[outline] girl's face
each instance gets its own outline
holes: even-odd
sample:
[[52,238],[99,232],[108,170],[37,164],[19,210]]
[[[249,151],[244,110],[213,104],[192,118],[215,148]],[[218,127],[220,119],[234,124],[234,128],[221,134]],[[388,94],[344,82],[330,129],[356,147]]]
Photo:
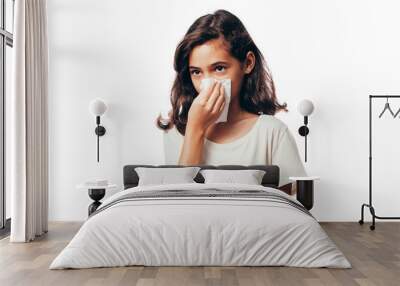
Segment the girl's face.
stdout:
[[201,45],[194,47],[189,56],[189,70],[192,82],[197,92],[200,93],[200,88],[201,80],[205,78],[226,79],[231,79],[231,97],[236,98],[240,92],[242,80],[245,74],[250,73],[254,66],[255,61],[255,57],[252,52],[248,52],[246,62],[243,64],[231,55],[225,41],[221,38],[210,40]]

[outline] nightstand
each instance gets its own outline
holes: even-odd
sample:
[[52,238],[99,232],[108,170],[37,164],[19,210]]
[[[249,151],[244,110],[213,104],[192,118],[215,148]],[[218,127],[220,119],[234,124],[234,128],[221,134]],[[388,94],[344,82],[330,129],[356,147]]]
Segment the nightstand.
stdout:
[[307,210],[311,210],[313,206],[314,202],[314,182],[315,180],[319,180],[321,178],[314,176],[310,176],[308,177],[289,177],[290,180],[296,181],[296,186],[297,190],[296,195],[296,199],[303,204],[303,205]]
[[111,189],[116,188],[116,184],[109,184],[105,186],[88,185],[84,184],[81,184],[76,187],[79,189],[87,189],[89,197],[94,201],[93,203],[89,205],[88,210],[88,216],[90,216],[101,204],[100,200],[104,197],[107,189]]

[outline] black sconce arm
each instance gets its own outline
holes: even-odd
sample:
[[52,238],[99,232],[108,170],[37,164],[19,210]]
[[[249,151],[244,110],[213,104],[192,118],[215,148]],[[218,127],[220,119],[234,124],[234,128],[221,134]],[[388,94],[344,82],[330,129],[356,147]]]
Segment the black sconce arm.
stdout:
[[102,126],[100,124],[100,116],[96,116],[96,123],[97,127],[95,129],[95,133],[97,136],[97,162],[99,162],[99,137],[105,135],[106,131],[106,129]]
[[305,162],[307,162],[307,136],[309,133],[309,128],[307,127],[308,123],[308,116],[304,116],[304,125],[300,127],[298,131],[301,136],[305,137]]

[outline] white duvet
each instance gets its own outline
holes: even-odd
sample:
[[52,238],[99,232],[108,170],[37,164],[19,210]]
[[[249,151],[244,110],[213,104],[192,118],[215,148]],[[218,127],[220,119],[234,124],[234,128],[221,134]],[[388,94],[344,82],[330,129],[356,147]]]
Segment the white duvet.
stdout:
[[[50,269],[104,267],[135,265],[158,266],[275,266],[351,268],[350,264],[313,217],[288,204],[251,198],[207,198],[187,197],[182,199],[176,198],[155,198],[144,200],[122,201],[106,208],[88,219],[82,226],[76,235],[50,265]],[[131,192],[178,190],[203,190],[209,188],[216,188],[226,190],[260,190],[285,197],[296,202],[293,198],[276,189],[261,186],[230,184],[193,184],[184,184],[145,186],[140,186],[122,191],[105,200],[100,208]]]

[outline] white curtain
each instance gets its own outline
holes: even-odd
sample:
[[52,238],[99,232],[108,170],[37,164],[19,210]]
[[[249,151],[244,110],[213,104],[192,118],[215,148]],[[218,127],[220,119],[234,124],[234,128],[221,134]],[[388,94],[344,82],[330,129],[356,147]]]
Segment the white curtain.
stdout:
[[26,242],[30,241],[46,232],[48,228],[48,114],[47,110],[48,84],[48,60],[46,0],[15,0],[14,43],[13,51],[14,55],[13,84],[10,102],[9,123],[10,129],[6,136],[10,136],[9,176],[11,192],[11,229],[10,242]]

